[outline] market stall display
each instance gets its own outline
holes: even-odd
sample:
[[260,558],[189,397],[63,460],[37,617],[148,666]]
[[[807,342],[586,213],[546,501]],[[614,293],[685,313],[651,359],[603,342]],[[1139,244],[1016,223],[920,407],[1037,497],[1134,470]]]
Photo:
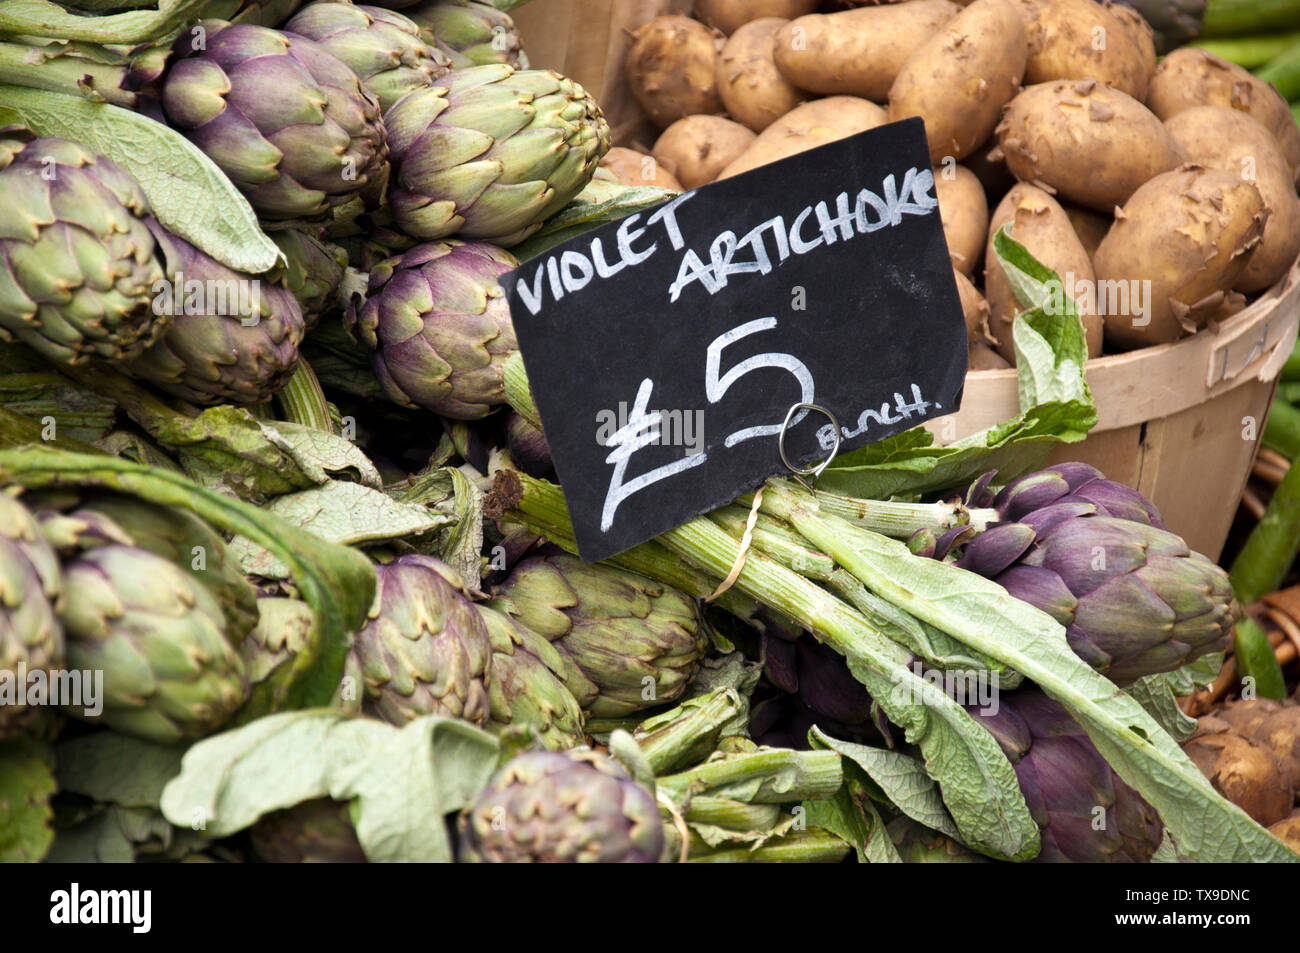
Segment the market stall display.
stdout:
[[[1300,862],[1296,551],[1300,289],[1300,131],[1294,113],[1299,40],[1241,0],[1209,0],[1199,21],[1086,0],[907,0],[883,4],[809,0],[403,0],[390,3],[130,0],[85,10],[0,10],[0,421],[0,859],[33,861],[474,862]],[[553,417],[517,311],[516,268],[557,300],[650,254],[633,246],[677,195],[782,163],[792,178],[822,146],[910,120],[920,174],[883,194],[928,218],[953,341],[936,336],[963,407],[841,454],[838,420],[824,466],[795,470],[782,444],[797,404],[772,448],[792,471],[599,562],[586,562]],[[611,465],[636,422],[595,438]],[[1216,564],[1252,464],[1247,511]],[[620,258],[603,258],[591,232],[608,226]],[[1177,469],[1208,454],[1221,474]]]

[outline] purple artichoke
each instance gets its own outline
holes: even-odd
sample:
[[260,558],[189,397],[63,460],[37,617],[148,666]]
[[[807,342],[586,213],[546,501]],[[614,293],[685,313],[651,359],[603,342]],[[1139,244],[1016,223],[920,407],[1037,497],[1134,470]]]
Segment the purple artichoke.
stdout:
[[1104,479],[1098,471],[1084,464],[1067,463],[1031,474],[1010,483],[991,502],[1004,518],[968,543],[957,565],[999,582],[1011,595],[1044,610],[1064,625],[1072,650],[1093,667],[1121,686],[1152,673],[1171,671],[1199,657],[1226,648],[1239,611],[1226,572],[1165,528],[1154,506],[1134,490]]
[[1066,710],[1034,686],[1000,694],[996,714],[987,714],[975,706],[966,710],[992,733],[1012,764],[1032,817],[1041,829],[1042,847],[1034,862],[1148,862],[1161,843],[1163,827],[1154,809],[1116,775],[1078,724],[1071,719]]
[[378,102],[362,85],[356,73],[320,45],[304,37],[252,24],[230,25],[220,20],[205,20],[201,31],[183,32],[175,47],[178,58],[163,80],[162,104],[166,122],[186,135],[222,169],[264,219],[313,219],[327,216],[333,208],[362,199],[366,205],[378,204],[388,174],[387,147]]
[[356,637],[352,652],[361,665],[368,712],[399,727],[427,714],[458,718],[480,725],[487,721],[491,707],[487,684],[491,674],[492,647],[488,631],[474,604],[459,592],[460,582],[448,567],[433,557],[411,554],[376,568],[378,586],[368,621]]
[[462,862],[593,862],[658,863],[664,847],[664,835],[658,807],[649,793],[632,779],[616,761],[588,749],[580,748],[562,752],[532,752],[517,756],[494,776],[472,807],[460,816]]
[[375,351],[374,370],[387,397],[404,407],[421,407],[450,418],[469,420],[483,417],[504,400],[504,362],[518,348],[507,302],[498,277],[518,264],[509,253],[488,244],[447,241],[419,245],[399,257],[381,263],[371,271],[368,293],[360,308],[350,308],[349,319],[361,339]]
[[172,324],[159,342],[123,367],[130,373],[153,383],[162,389],[197,404],[234,403],[244,405],[265,402],[278,392],[296,369],[306,320],[294,295],[274,282],[234,271],[154,222],[149,226],[165,254],[171,298]]

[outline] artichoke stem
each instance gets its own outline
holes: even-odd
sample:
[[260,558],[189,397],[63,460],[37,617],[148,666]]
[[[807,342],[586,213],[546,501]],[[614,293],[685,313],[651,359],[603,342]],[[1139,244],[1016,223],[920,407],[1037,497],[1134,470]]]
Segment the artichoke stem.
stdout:
[[742,712],[744,706],[735,689],[725,688],[687,701],[677,708],[647,721],[633,735],[656,775],[679,770],[708,756],[716,747],[722,729]]
[[282,415],[282,419],[329,433],[334,433],[333,418],[325,395],[318,379],[306,360],[300,357],[297,365],[287,384],[275,397]]
[[691,863],[836,863],[844,859],[850,851],[849,844],[827,831],[819,828],[811,828],[767,843],[757,849],[733,848],[697,855],[693,853],[687,860]]
[[120,87],[127,75],[123,67],[95,62],[87,58],[46,54],[40,48],[0,41],[0,82],[23,87],[82,97],[132,109],[136,107],[137,95]]
[[696,793],[710,793],[756,804],[778,804],[831,797],[843,782],[841,758],[837,752],[826,750],[798,751],[787,749],[761,749],[754,753],[729,756],[707,762],[689,770],[657,779],[657,787],[679,802]]

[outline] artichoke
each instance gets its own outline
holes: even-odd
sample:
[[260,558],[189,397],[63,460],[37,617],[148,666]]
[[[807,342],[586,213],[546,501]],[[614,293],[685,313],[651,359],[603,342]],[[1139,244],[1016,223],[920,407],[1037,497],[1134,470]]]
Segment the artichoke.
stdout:
[[519,414],[511,412],[506,423],[506,440],[512,462],[524,472],[535,477],[544,478],[553,472],[553,463],[547,441],[542,431],[535,427]]
[[200,405],[223,403],[246,405],[265,402],[281,390],[296,369],[306,321],[295,297],[279,285],[231,270],[193,245],[153,224],[151,228],[165,252],[173,287],[171,309],[177,312],[171,327],[158,343],[124,366],[124,370],[184,399]]
[[206,32],[184,32],[177,41],[176,60],[162,81],[162,106],[166,121],[201,148],[245,195],[263,220],[319,219],[345,204],[359,212],[361,204],[379,204],[388,169],[384,129],[378,104],[351,69],[312,40],[256,25],[207,20],[200,24]]
[[508,247],[524,240],[586,187],[610,144],[610,129],[596,103],[578,83],[550,71],[517,71],[503,64],[452,71],[437,87],[412,92],[386,112],[385,121],[394,169],[389,208],[397,225],[410,236],[427,241],[452,235],[489,241]]
[[[549,640],[567,656],[578,671],[566,674],[566,682],[592,716],[620,717],[679,699],[698,669],[707,642],[694,601],[681,592],[643,576],[600,564],[586,564],[567,553],[533,557],[521,562],[495,591],[493,606]],[[599,693],[592,699],[585,685],[589,679]]]
[[491,707],[490,728],[520,726],[533,732],[538,741],[547,749],[560,750],[579,746],[583,740],[583,716],[579,703],[564,681],[565,662],[557,649],[540,636],[505,615],[481,604],[478,608],[492,641],[491,677],[488,684]]
[[448,56],[425,43],[416,24],[402,14],[379,7],[330,2],[314,2],[305,7],[284,26],[286,30],[316,41],[356,73],[366,89],[378,100],[381,110],[386,110],[411,90],[430,87],[452,67]]
[[281,710],[284,706],[284,696],[296,674],[295,663],[303,651],[313,645],[318,636],[315,614],[310,605],[298,599],[275,597],[265,597],[257,599],[258,623],[239,644],[239,652],[250,686],[249,700],[239,716],[240,721]]
[[405,407],[421,407],[450,418],[470,420],[480,418],[505,401],[504,362],[517,348],[509,307],[497,279],[516,264],[511,255],[489,244],[450,241],[418,245],[399,257],[383,262],[371,271],[367,296],[360,308],[352,306],[347,317],[362,340],[374,350],[374,371],[387,397]]
[[319,317],[339,305],[339,293],[348,263],[348,257],[343,249],[302,230],[289,229],[272,232],[271,237],[285,257],[286,263],[277,265],[270,273],[270,278],[291,293],[298,302],[307,326],[312,327]]
[[263,26],[274,27],[284,22],[301,6],[302,0],[210,0],[204,6],[203,12],[206,17],[227,20],[233,23],[249,23]]
[[664,836],[658,807],[649,792],[632,780],[618,762],[588,749],[580,748],[562,752],[531,752],[519,755],[498,772],[461,819],[461,862],[603,862],[656,863],[663,852]]
[[887,823],[886,830],[903,863],[988,863],[988,859],[972,851],[943,834],[929,829],[905,816],[901,816]]
[[352,651],[360,664],[369,713],[398,726],[428,714],[459,718],[481,726],[487,721],[491,709],[487,685],[491,672],[492,644],[484,622],[474,605],[458,591],[462,584],[449,567],[433,557],[411,554],[377,567],[377,590],[365,627],[357,634]]
[[169,744],[202,737],[222,726],[245,700],[247,689],[242,663],[228,635],[222,606],[212,591],[166,559],[139,547],[108,543],[86,551],[63,566],[66,590],[60,617],[68,639],[68,668],[103,673],[102,713],[69,705],[70,714],[158,743]]
[[63,667],[65,654],[64,632],[56,614],[62,597],[63,580],[58,559],[30,512],[8,492],[0,492],[0,743],[25,734],[32,728],[35,710],[26,704],[27,690],[35,687],[27,676],[38,671],[51,673]]
[[363,863],[367,861],[350,820],[348,805],[324,797],[265,815],[250,829],[250,839],[255,851],[267,863]]
[[1063,708],[1035,686],[999,694],[996,714],[970,706],[967,711],[990,731],[1011,762],[1031,814],[1040,829],[1042,846],[1036,862],[1148,862],[1161,843],[1163,827],[1154,809],[1116,775],[1080,727]]
[[1164,528],[1153,505],[1131,489],[1103,479],[1098,471],[1082,463],[1057,465],[1019,479],[1006,486],[991,502],[1004,518],[968,543],[957,564],[1000,583],[1011,595],[1043,610],[1063,624],[1073,651],[1120,686],[1150,674],[1171,671],[1203,655],[1226,649],[1239,610],[1226,572]]
[[77,364],[91,357],[113,359],[134,357],[155,341],[168,325],[168,319],[153,310],[155,286],[163,280],[163,270],[155,254],[155,241],[146,225],[151,215],[149,204],[134,179],[110,161],[70,141],[48,138],[24,142],[0,137],[0,192],[4,197],[0,225],[0,341],[20,340],[52,361]]
[[505,64],[517,69],[527,68],[528,60],[522,49],[519,35],[512,18],[489,3],[476,0],[426,0],[406,13],[419,27],[427,42],[434,44],[447,56],[455,69],[462,69],[478,65]]

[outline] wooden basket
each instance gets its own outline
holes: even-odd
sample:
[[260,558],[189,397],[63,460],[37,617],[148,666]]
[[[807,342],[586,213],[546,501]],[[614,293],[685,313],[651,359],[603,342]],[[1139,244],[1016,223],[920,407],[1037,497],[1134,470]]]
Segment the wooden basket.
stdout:
[[[1085,372],[1098,408],[1099,423],[1085,442],[1059,448],[1053,461],[1081,460],[1142,492],[1156,503],[1168,525],[1200,552],[1217,559],[1226,538],[1258,446],[1280,368],[1291,351],[1300,319],[1300,260],[1284,280],[1214,332],[1203,332],[1181,341],[1090,361]],[[632,30],[659,14],[687,12],[691,0],[535,0],[513,12],[533,66],[557,69],[578,80],[596,96],[610,120],[616,144],[650,146],[655,133],[645,122],[625,82],[623,63]],[[961,411],[930,424],[940,441],[951,441],[1014,417],[1019,411],[1015,370],[973,372],[968,375]]]
[[[1113,479],[1135,487],[1157,505],[1166,523],[1196,550],[1218,559],[1256,454],[1280,368],[1292,351],[1300,322],[1300,259],[1285,278],[1214,332],[1204,331],[1180,341],[1088,361],[1084,371],[1098,409],[1098,424],[1084,442],[1058,448],[1051,462],[1078,460],[1091,464]],[[944,440],[953,441],[1006,420],[1019,413],[1016,373],[1013,369],[968,373],[960,412],[927,425]]]

